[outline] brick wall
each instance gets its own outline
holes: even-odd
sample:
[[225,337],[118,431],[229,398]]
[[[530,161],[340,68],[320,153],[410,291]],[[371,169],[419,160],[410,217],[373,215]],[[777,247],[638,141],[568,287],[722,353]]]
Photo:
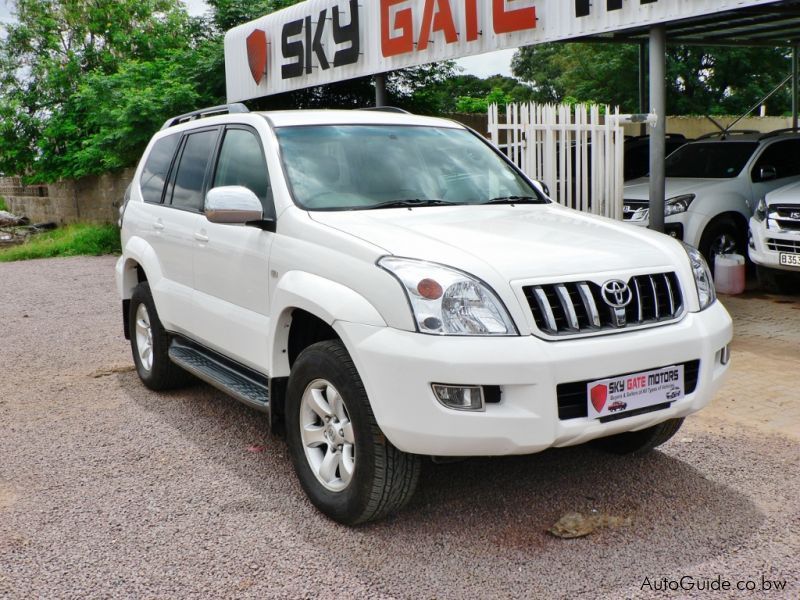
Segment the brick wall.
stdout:
[[134,169],[126,169],[117,173],[92,176],[77,180],[67,180],[48,185],[24,186],[19,177],[0,177],[0,193],[12,213],[26,216],[33,222],[54,222],[61,224],[80,222],[105,223],[115,223],[118,217],[118,209],[124,195],[125,190],[133,177]]

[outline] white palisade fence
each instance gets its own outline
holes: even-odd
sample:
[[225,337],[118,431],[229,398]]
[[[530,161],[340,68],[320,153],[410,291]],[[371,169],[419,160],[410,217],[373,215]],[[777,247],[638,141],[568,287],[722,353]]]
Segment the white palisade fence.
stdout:
[[598,105],[565,105],[508,104],[503,121],[497,104],[490,106],[488,130],[491,141],[531,178],[539,180],[548,186],[552,199],[563,205],[582,211],[622,220],[624,175],[623,168],[624,133],[621,121],[631,118],[605,106],[604,115]]

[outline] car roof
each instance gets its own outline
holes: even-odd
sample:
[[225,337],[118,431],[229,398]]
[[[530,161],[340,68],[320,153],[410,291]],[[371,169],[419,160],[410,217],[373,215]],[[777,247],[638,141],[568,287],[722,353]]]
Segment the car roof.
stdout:
[[742,133],[730,134],[725,137],[719,137],[713,134],[698,138],[690,142],[691,144],[704,143],[723,143],[727,144],[744,142],[757,143],[769,143],[774,141],[800,138],[800,133],[784,132],[761,133],[759,132]]
[[421,116],[408,113],[377,110],[289,110],[285,111],[259,112],[254,114],[259,114],[270,121],[274,127],[285,127],[315,125],[385,125],[426,126],[456,128],[463,128],[461,124],[445,119]]

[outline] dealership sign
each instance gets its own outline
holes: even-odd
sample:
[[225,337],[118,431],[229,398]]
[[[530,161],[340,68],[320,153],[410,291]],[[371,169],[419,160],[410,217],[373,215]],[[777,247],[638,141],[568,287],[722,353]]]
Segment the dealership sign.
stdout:
[[239,101],[423,64],[534,44],[605,33],[771,2],[773,0],[308,0],[233,29],[225,37],[225,54],[228,101]]

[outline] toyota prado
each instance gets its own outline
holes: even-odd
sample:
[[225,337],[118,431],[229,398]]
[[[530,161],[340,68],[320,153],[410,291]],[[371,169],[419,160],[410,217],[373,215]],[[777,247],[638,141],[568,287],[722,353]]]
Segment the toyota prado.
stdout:
[[121,212],[123,254],[115,269],[126,331],[139,377],[148,388],[162,390],[187,384],[194,375],[265,414],[273,427],[283,429],[298,479],[313,503],[328,516],[349,525],[380,518],[406,504],[417,484],[422,457],[461,457],[523,454],[593,441],[616,453],[645,452],[672,437],[686,416],[706,406],[719,388],[728,365],[732,320],[717,300],[706,262],[694,249],[664,235],[560,207],[482,137],[454,122],[389,111],[309,111],[249,113],[239,104],[171,119],[146,148]]

